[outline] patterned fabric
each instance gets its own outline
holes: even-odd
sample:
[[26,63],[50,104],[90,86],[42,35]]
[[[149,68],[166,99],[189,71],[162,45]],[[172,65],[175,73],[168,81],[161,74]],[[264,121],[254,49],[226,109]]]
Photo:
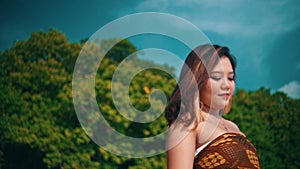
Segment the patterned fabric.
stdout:
[[260,169],[260,165],[258,156],[255,148],[246,137],[240,134],[232,133],[225,133],[218,137],[206,146],[200,153],[195,156],[194,163],[194,169],[212,169],[210,168],[216,169],[220,168],[221,169],[227,168],[228,169]]

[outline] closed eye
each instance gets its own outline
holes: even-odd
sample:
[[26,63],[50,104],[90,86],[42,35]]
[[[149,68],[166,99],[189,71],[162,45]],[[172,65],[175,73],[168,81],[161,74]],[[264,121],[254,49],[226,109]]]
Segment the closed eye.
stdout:
[[212,77],[210,78],[216,81],[222,80],[221,79],[221,77]]
[[232,78],[228,78],[228,80],[233,81],[235,81],[235,78],[233,76]]

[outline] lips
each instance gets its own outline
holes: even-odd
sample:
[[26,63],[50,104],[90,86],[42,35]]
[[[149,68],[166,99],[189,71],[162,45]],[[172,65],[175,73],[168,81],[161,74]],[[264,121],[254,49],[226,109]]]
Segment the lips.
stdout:
[[218,95],[226,99],[227,101],[229,99],[230,95],[230,93],[222,93],[224,94],[220,94]]

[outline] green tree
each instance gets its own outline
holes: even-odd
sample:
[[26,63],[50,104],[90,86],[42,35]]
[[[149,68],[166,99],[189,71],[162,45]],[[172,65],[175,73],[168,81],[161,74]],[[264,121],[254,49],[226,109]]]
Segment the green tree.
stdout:
[[237,91],[234,97],[234,103],[228,118],[236,122],[240,128],[247,136],[250,139],[257,149],[260,157],[261,163],[263,168],[299,168],[300,164],[297,160],[300,150],[299,146],[296,145],[300,137],[297,133],[300,133],[299,122],[300,115],[299,113],[300,99],[290,99],[285,93],[278,92],[271,94],[270,90],[264,88],[258,89],[260,90],[247,92],[241,89]]
[[[100,162],[91,160],[95,153],[94,146],[78,124],[78,121],[72,105],[71,84],[72,75],[70,71],[74,65],[70,65],[66,64],[65,60],[71,60],[76,61],[72,57],[77,56],[73,53],[78,53],[82,47],[76,43],[70,44],[64,35],[55,30],[50,30],[48,33],[42,32],[33,33],[29,39],[23,42],[18,42],[9,50],[5,51],[0,55],[1,61],[1,85],[0,89],[3,94],[1,97],[1,127],[1,134],[2,146],[5,151],[6,144],[17,147],[23,145],[27,145],[27,151],[37,150],[43,153],[42,158],[43,162],[50,168],[97,168]],[[4,160],[4,167],[9,165]],[[3,152],[5,160],[7,152]],[[27,161],[33,163],[35,161]],[[22,159],[22,156],[17,159]],[[32,157],[38,159],[37,157]]]
[[[83,47],[87,46],[90,52],[95,55],[107,52],[98,69],[95,81],[96,98],[101,112],[108,122],[119,132],[133,137],[147,137],[156,135],[167,129],[166,121],[161,114],[153,123],[137,123],[125,118],[116,110],[116,106],[111,93],[112,85],[116,85],[117,93],[128,90],[130,102],[137,109],[145,113],[141,115],[128,111],[126,115],[136,120],[142,119],[151,120],[151,103],[155,104],[153,111],[159,112],[164,108],[165,100],[160,94],[156,93],[157,89],[163,91],[168,99],[175,85],[175,80],[167,73],[160,70],[164,69],[172,73],[172,68],[165,66],[157,65],[152,62],[141,60],[135,55],[130,59],[126,59],[127,55],[136,52],[136,48],[127,40],[113,39],[100,42],[90,42],[85,39],[80,43],[70,43],[64,35],[56,30],[51,30],[47,32],[33,32],[28,40],[16,42],[12,48],[0,53],[0,138],[0,168],[23,168],[29,166],[33,168],[114,168],[127,169],[166,168],[166,153],[148,158],[130,158],[118,156],[107,151],[93,142],[82,128],[77,118],[73,103],[72,82],[74,68],[76,60]],[[266,89],[262,88],[256,91],[237,90],[231,112],[225,117],[234,121],[247,136],[258,150],[263,168],[300,168],[300,164],[298,160],[300,150],[298,144],[299,137],[300,100],[291,98],[280,92],[273,93]],[[121,78],[112,83],[113,76],[122,64],[128,66],[119,73],[125,75],[133,75],[128,88],[125,87],[129,79]],[[140,68],[144,66],[157,67],[158,69],[147,69],[136,73],[133,68]],[[122,108],[126,110],[127,104],[120,102]],[[86,65],[85,70],[89,70],[92,65]],[[115,145],[107,143],[112,147],[118,149]],[[102,134],[94,133],[100,138]],[[92,57],[87,59],[97,59]],[[111,46],[117,41],[116,45]],[[95,117],[86,117],[92,119]]]
[[[22,42],[18,42],[10,49],[0,53],[0,63],[1,67],[0,74],[1,109],[0,120],[0,149],[0,164],[5,168],[21,168],[25,166],[35,166],[37,168],[127,168],[141,165],[148,160],[136,159],[121,157],[110,153],[93,143],[80,126],[73,106],[72,97],[72,75],[76,59],[84,44],[76,43],[69,43],[66,37],[61,33],[55,30],[51,30],[48,32],[35,32],[31,34],[30,38]],[[110,92],[112,75],[120,62],[124,59],[125,55],[136,52],[136,49],[128,41],[122,40],[110,50],[101,63],[97,73],[96,85],[97,99],[103,112],[110,121],[112,126],[114,126],[121,132],[137,135],[132,123],[118,114],[114,107]],[[137,75],[130,86],[130,97],[136,108],[143,110],[149,106],[148,96],[150,91],[157,87],[160,88],[169,95],[175,81],[168,76],[162,75],[156,70],[148,70],[139,75]],[[138,135],[142,137],[158,133],[164,129],[164,119],[161,117],[157,123],[148,125],[141,126]],[[149,158],[149,165],[155,168],[159,168],[166,165],[161,163],[155,163],[156,160],[164,159],[164,155]],[[105,52],[97,43],[92,46],[92,51]],[[109,40],[101,42],[104,47],[111,43]],[[26,154],[31,156],[32,161],[22,158]],[[136,62],[145,62],[137,60],[137,57],[133,57]],[[12,149],[17,155],[13,156]],[[8,160],[12,157],[16,158],[13,160]]]

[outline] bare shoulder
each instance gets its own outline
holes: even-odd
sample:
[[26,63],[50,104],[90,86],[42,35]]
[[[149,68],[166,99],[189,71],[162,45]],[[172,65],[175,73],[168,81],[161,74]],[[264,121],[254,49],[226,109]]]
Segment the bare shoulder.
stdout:
[[235,123],[232,121],[225,119],[224,119],[227,125],[231,126],[239,130],[239,128],[236,123]]
[[239,133],[244,135],[239,128],[237,124],[232,121],[225,119],[224,120],[226,124],[230,130],[230,131]]

